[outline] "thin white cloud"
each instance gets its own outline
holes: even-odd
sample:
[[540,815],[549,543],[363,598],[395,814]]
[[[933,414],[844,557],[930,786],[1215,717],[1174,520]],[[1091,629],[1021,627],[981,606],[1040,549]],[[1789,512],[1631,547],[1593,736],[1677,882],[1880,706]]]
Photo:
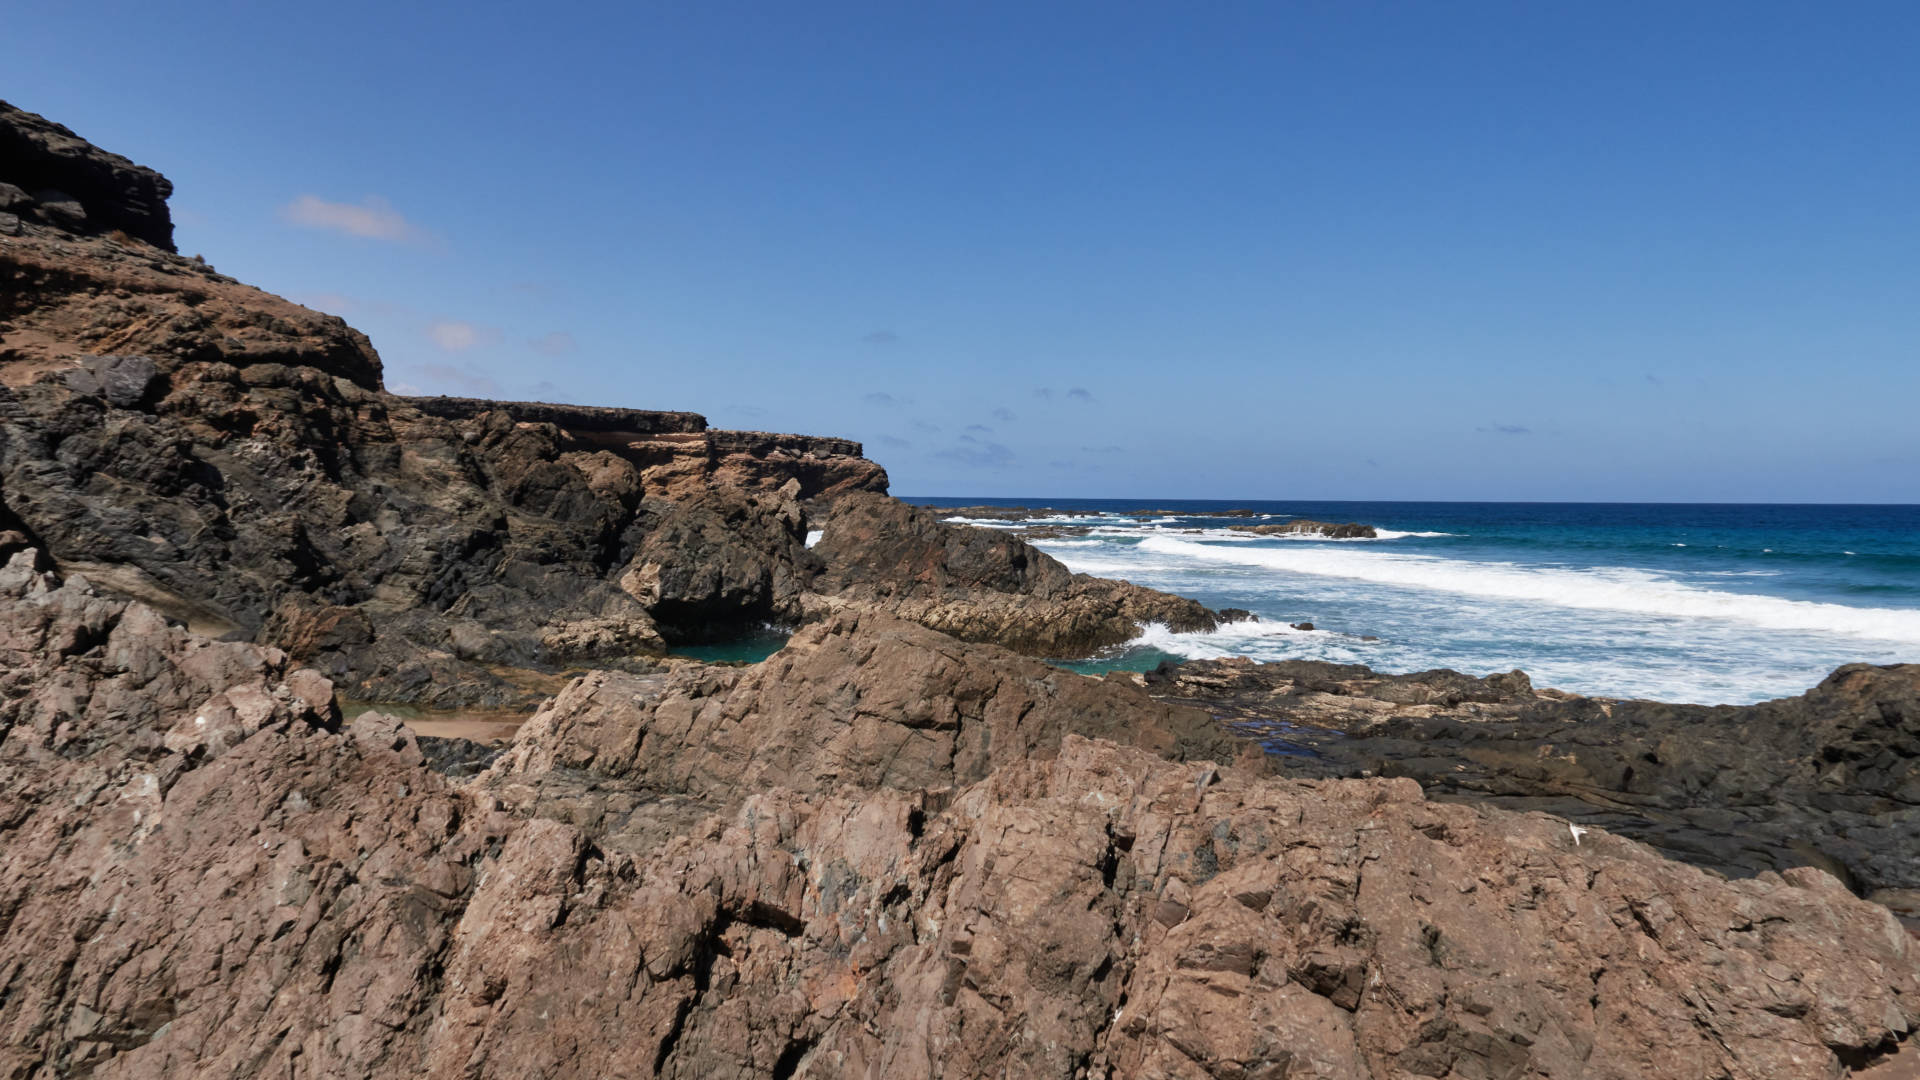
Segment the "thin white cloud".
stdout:
[[529,344],[535,351],[547,356],[560,356],[569,354],[577,350],[577,343],[570,333],[563,331],[553,331],[529,342]]
[[431,323],[427,329],[427,334],[434,344],[445,351],[458,352],[484,345],[496,343],[500,337],[500,332],[496,329],[462,321],[444,320]]
[[383,197],[369,195],[359,205],[329,201],[311,194],[302,194],[282,209],[282,217],[290,223],[304,227],[330,230],[364,238],[399,241],[415,241],[424,238],[424,232],[408,221]]
[[446,364],[426,364],[417,369],[425,381],[437,388],[451,388],[464,396],[497,397],[500,390],[499,384],[492,378],[482,373]]

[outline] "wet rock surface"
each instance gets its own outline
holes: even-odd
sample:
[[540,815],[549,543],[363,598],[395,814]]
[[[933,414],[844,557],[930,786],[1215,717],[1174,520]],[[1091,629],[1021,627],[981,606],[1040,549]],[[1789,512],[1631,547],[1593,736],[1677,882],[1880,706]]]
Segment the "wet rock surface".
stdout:
[[1920,887],[1920,665],[1844,666],[1805,695],[1748,706],[1699,706],[1589,698],[1534,687],[1521,671],[1475,679],[1449,670],[1388,677],[1356,665],[1226,660],[1169,666],[1145,678],[1156,697],[1206,708],[1235,730],[1276,743],[1291,771],[1323,776],[1404,776],[1416,779],[1435,797],[1463,797],[1510,807],[1545,810],[1645,841],[1677,857],[1735,876],[1804,865],[1822,866],[1864,894]]
[[1233,531],[1258,535],[1302,536],[1329,539],[1369,539],[1377,537],[1377,531],[1373,526],[1357,523],[1333,523],[1302,519],[1294,519],[1287,522],[1255,525],[1233,525],[1228,527]]

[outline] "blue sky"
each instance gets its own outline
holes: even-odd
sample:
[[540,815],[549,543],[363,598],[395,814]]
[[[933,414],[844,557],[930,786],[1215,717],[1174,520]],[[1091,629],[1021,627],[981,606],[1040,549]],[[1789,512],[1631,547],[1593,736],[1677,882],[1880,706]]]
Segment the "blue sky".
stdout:
[[1920,7],[1909,3],[1327,3],[1244,4],[382,5],[36,4],[10,14],[2,96],[171,176],[180,245],[239,278],[341,315],[371,334],[395,389],[702,411],[715,425],[855,436],[909,494],[1150,497],[1920,502]]

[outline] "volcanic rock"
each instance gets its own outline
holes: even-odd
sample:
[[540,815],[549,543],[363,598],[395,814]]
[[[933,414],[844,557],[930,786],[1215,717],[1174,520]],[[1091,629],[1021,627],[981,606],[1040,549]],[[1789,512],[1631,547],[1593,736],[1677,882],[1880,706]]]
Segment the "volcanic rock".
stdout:
[[838,602],[871,605],[967,641],[991,641],[1030,655],[1077,656],[1133,639],[1145,623],[1160,623],[1176,631],[1211,630],[1218,624],[1215,615],[1196,602],[1127,583],[1075,574],[1053,558],[1004,531],[942,522],[935,513],[875,495],[855,494],[838,500],[822,524],[824,536],[811,552],[826,564],[813,587]]
[[[1816,869],[1728,882],[1598,830],[1576,835],[1562,819],[1426,801],[1410,780],[1304,782],[1062,734],[954,758],[903,753],[896,773],[837,722],[797,729],[807,691],[900,734],[1020,730],[1022,708],[1057,728],[1101,700],[1124,735],[1125,686],[1054,672],[1093,693],[1045,687],[1036,666],[876,616],[810,632],[781,678],[734,672],[714,707],[676,683],[643,708],[584,680],[482,777],[457,785],[433,770],[409,730],[375,713],[340,729],[325,679],[258,645],[209,642],[133,605],[36,570],[24,551],[0,575],[0,815],[9,843],[0,870],[0,1066],[7,1074],[114,1077],[795,1076],[1838,1076],[1851,1067],[1904,1064],[1920,997],[1920,948],[1885,909],[1856,899]],[[765,715],[781,735],[757,745],[710,720]],[[881,663],[846,664],[861,648],[928,677],[881,685]],[[670,778],[682,792],[648,791],[638,777]],[[951,685],[957,705],[918,699]],[[806,752],[806,732],[842,733]]]
[[[279,644],[365,700],[500,704],[538,701],[542,679],[585,661],[620,666],[677,638],[724,635],[774,613],[798,616],[790,504],[886,488],[886,473],[849,440],[709,430],[698,414],[386,394],[379,359],[367,339],[341,321],[248,287],[158,247],[96,232],[108,227],[155,235],[165,224],[166,181],[19,110],[0,109],[0,193],[12,206],[55,184],[84,202],[86,226],[44,216],[0,249],[0,526],[46,551],[63,567],[211,634]],[[661,525],[683,540],[718,513],[722,531],[748,519],[694,508],[760,499],[782,525],[707,546],[647,539]],[[657,585],[648,600],[621,585],[637,575]]]
[[1189,662],[1147,676],[1156,697],[1206,707],[1235,729],[1290,751],[1284,768],[1306,776],[1412,776],[1435,795],[1552,812],[1650,843],[1674,856],[1736,876],[1813,864],[1832,872],[1861,893],[1920,888],[1920,665],[1844,666],[1805,695],[1748,706],[1701,706],[1591,698],[1536,688],[1522,671],[1477,678],[1444,670],[1389,677],[1362,666],[1296,661],[1262,664],[1239,659]]
[[173,185],[161,174],[91,145],[66,128],[0,100],[0,173],[7,181],[0,185],[0,209],[16,212],[37,212],[50,223],[71,231],[121,231],[164,251],[173,252],[172,224],[166,203]]
[[1227,527],[1232,531],[1260,535],[1293,535],[1332,539],[1377,538],[1377,531],[1373,526],[1357,523],[1336,524],[1305,519],[1295,519],[1288,522],[1256,525],[1234,525]]

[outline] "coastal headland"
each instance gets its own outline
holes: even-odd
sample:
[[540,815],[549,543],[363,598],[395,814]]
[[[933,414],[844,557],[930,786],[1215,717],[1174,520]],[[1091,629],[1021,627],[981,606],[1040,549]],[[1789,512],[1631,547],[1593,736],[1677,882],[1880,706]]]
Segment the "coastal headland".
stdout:
[[[1913,1075],[1920,1010],[1920,942],[1897,915],[1920,885],[1920,666],[1844,667],[1804,696],[1734,710],[1588,698],[1535,688],[1523,673],[1382,675],[1356,666],[1205,661],[1094,679],[1045,663],[1126,642],[1147,622],[1200,631],[1234,616],[1167,593],[1072,572],[1016,535],[952,523],[888,496],[886,471],[844,438],[713,430],[694,412],[393,395],[365,335],[174,252],[166,179],[35,115],[0,103],[0,1031],[0,1076],[19,1077],[1031,1076],[1036,1077],[1817,1077]],[[395,715],[403,705],[526,715],[509,742],[423,735]],[[673,653],[771,625],[793,632],[783,648],[755,664],[708,664]]]

